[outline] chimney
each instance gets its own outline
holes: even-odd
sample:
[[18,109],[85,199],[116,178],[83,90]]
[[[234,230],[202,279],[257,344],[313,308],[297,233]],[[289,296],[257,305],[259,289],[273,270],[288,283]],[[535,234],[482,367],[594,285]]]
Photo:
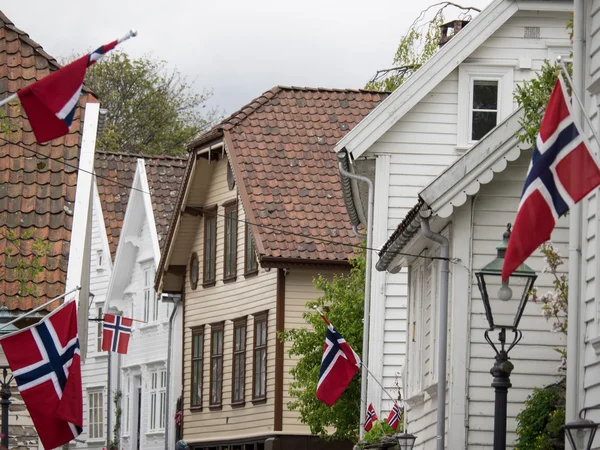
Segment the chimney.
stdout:
[[440,26],[440,34],[439,47],[442,47],[444,45],[453,37],[465,26],[470,22],[467,20],[453,20],[455,21],[448,22]]

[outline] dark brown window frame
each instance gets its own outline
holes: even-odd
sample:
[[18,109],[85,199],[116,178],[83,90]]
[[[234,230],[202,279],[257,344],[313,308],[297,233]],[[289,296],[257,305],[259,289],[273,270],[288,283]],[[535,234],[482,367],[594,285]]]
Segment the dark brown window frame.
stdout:
[[[202,410],[203,383],[204,349],[204,325],[192,328],[192,343],[191,348],[192,352],[191,357],[190,398],[190,409],[195,410]],[[194,364],[196,360],[200,360],[200,379],[199,377],[200,385],[200,394],[198,403],[194,403]],[[198,357],[194,357],[196,347],[194,344],[196,336],[200,336],[201,343],[200,354]]]
[[[210,345],[210,383],[209,408],[214,409],[218,409],[222,407],[223,393],[223,381],[224,359],[224,322],[219,322],[211,325],[210,338],[211,336]],[[213,360],[220,357],[221,367],[220,373],[219,402],[213,402],[213,380],[214,382],[213,373]],[[220,354],[214,354],[214,336],[216,332],[221,332],[221,350]]]
[[[237,249],[238,227],[238,208],[237,199],[227,202],[222,205],[224,208],[224,223],[225,221],[223,240],[224,238],[223,278],[223,282],[235,281],[237,273]],[[234,239],[233,251],[230,250],[228,235],[229,231],[234,234]],[[236,214],[232,221],[228,216],[232,212]],[[231,273],[228,274],[228,266],[231,262]]]
[[244,250],[244,276],[250,276],[258,274],[258,263],[256,251],[254,244],[250,223],[246,222],[245,225]]
[[[246,360],[247,338],[247,317],[243,317],[234,320],[232,354],[232,383],[231,402],[232,406],[241,406],[245,404],[245,394],[246,372]],[[237,399],[235,397],[236,369],[236,356],[238,356],[241,355],[241,359],[243,374],[241,381],[241,398]],[[236,331],[241,328],[244,329],[242,337],[243,337],[243,350],[236,350]]]
[[190,281],[190,286],[192,290],[196,290],[197,288],[199,277],[199,262],[197,252],[192,252],[190,259],[189,267]]
[[[259,403],[266,402],[267,396],[268,361],[268,311],[264,311],[259,313],[254,314],[253,333],[253,352],[252,356],[253,364],[252,371],[253,369],[252,382],[252,399],[253,403]],[[264,373],[264,395],[256,396],[257,355],[257,351],[262,350],[264,349],[264,358],[265,362]],[[264,348],[261,344],[260,348],[257,347],[257,335],[258,329],[257,324],[260,322],[264,322],[265,332],[265,339]]]
[[[217,222],[217,206],[205,208],[204,213],[204,222],[203,257],[203,287],[210,287],[216,285],[216,261],[217,257],[216,253],[217,231],[218,231]],[[213,259],[207,263],[207,232],[209,220],[214,221],[214,238],[212,244],[212,251]],[[208,268],[212,266],[212,277],[208,278]]]

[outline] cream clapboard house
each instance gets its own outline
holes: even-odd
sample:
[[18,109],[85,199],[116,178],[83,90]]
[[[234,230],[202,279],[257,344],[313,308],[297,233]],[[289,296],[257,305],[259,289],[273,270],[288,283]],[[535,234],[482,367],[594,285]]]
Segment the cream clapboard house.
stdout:
[[[338,143],[335,148],[338,153],[346,154],[347,169],[374,177],[375,191],[373,247],[381,248],[414,205],[421,190],[452,164],[494,127],[510,116],[517,109],[511,93],[519,83],[534,76],[545,60],[570,53],[570,43],[566,28],[573,2],[495,0],[439,50],[433,57]],[[402,374],[418,368],[405,367],[407,342],[413,338],[407,315],[408,271],[404,268],[397,273],[379,272],[373,266],[369,367],[389,391],[398,383],[408,389]],[[354,226],[364,225],[360,215],[367,211],[354,189],[349,189],[343,193]],[[376,383],[369,383],[368,397],[378,412],[385,416],[393,404]],[[420,389],[409,388],[403,395],[404,399],[428,397],[429,382],[424,381]],[[447,448],[464,448],[465,440],[457,436]]]
[[184,314],[183,331],[183,437],[193,449],[333,448],[344,443],[325,442],[310,436],[308,427],[300,423],[298,413],[288,409],[290,370],[295,361],[286,355],[287,346],[276,339],[276,332],[305,326],[302,316],[306,302],[319,296],[311,281],[319,274],[329,276],[349,270],[348,260],[359,241],[353,234],[344,206],[333,146],[387,95],[368,91],[277,87],[262,95],[195,141],[190,148],[190,159],[167,244],[158,269],[157,283],[162,291],[182,293]]

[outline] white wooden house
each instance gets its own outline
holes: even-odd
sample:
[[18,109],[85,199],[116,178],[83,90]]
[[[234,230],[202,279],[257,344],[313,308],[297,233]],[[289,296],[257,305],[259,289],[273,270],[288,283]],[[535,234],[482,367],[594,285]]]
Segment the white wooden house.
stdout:
[[[348,169],[357,173],[374,174],[375,194],[373,247],[380,248],[415,204],[419,192],[498,124],[509,117],[517,109],[511,93],[519,83],[534,76],[546,59],[554,59],[556,55],[569,55],[570,43],[566,28],[573,2],[495,0],[439,50],[427,63],[384,101],[337,144],[336,151],[348,153]],[[407,310],[408,272],[404,269],[397,273],[379,272],[373,269],[373,282],[371,292],[371,323],[369,367],[388,389],[394,389],[396,384],[404,385],[402,378],[407,350]],[[355,226],[365,225],[361,218],[365,216],[361,202],[361,194],[353,188],[344,192],[347,207]],[[383,416],[393,405],[376,383],[369,382],[368,399]],[[405,398],[415,392],[405,392]]]

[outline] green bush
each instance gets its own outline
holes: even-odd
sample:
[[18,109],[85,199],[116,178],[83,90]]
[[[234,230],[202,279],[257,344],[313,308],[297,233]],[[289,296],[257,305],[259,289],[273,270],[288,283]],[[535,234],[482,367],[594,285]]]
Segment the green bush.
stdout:
[[525,402],[525,407],[517,417],[517,440],[515,450],[564,450],[564,432],[562,428],[565,422],[565,380],[542,389],[535,389]]
[[381,419],[375,421],[371,429],[363,435],[362,441],[369,444],[379,443],[382,437],[386,435],[394,435],[402,432],[402,421],[400,421],[399,425],[397,430],[392,429],[392,427],[388,424],[386,420]]

